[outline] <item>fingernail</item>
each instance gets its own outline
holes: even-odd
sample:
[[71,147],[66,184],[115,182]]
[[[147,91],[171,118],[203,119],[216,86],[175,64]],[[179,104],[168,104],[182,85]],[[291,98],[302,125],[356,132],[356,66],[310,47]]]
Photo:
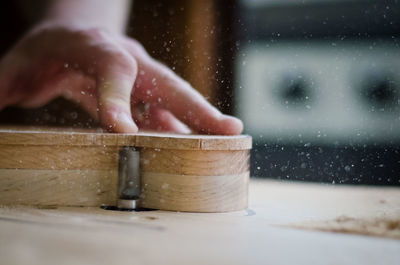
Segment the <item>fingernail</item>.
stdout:
[[138,128],[134,122],[131,116],[124,112],[120,112],[117,116],[117,120],[119,124],[120,128],[121,126],[124,132],[130,132],[134,133],[138,131]]
[[234,135],[239,134],[243,131],[243,122],[239,119],[235,117],[227,115],[224,115],[225,120],[227,120],[229,124],[225,124],[225,133]]
[[177,130],[177,133],[182,134],[190,134],[192,132],[188,127],[183,124],[180,124],[176,127],[179,127],[175,130]]

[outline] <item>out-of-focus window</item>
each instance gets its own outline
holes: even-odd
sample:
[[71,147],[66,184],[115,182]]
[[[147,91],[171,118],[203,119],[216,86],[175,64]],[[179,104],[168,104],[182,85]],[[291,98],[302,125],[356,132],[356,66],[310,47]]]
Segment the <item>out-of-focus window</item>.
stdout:
[[396,1],[338,0],[308,0],[303,1],[281,0],[253,0],[241,2],[236,14],[237,44],[238,48],[235,59],[235,76],[236,112],[245,122],[247,133],[253,135],[255,141],[252,170],[254,176],[296,180],[305,180],[338,183],[348,183],[400,185],[400,46],[400,3]]

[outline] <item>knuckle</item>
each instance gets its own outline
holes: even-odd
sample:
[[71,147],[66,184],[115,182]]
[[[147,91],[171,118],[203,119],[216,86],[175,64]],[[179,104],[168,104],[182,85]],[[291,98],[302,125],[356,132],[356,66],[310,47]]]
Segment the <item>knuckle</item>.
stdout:
[[129,50],[132,54],[140,54],[142,55],[149,56],[146,50],[142,44],[136,40],[128,37],[123,37],[123,41],[127,46]]
[[90,28],[88,29],[70,29],[69,34],[69,38],[75,42],[73,43],[79,43],[84,44],[96,49],[97,48],[102,46],[107,43],[109,43],[112,38],[112,36],[105,30],[101,28]]
[[187,88],[191,88],[191,85],[186,80],[182,79],[178,76],[170,69],[166,67],[162,67],[161,70],[162,68],[161,74],[160,72],[161,80],[165,83],[171,86],[173,86],[177,88],[183,87]]
[[94,39],[105,39],[107,38],[109,34],[105,29],[101,28],[88,28],[90,29],[77,30],[76,33],[78,36],[84,39],[89,39],[87,38]]
[[122,72],[132,75],[136,75],[137,71],[138,68],[137,63],[133,57],[126,53],[122,51],[110,51],[108,55],[108,59],[111,63],[113,65],[116,67],[119,67]]
[[134,39],[130,39],[130,40],[132,44],[138,51],[145,52],[147,53],[143,45],[138,41]]

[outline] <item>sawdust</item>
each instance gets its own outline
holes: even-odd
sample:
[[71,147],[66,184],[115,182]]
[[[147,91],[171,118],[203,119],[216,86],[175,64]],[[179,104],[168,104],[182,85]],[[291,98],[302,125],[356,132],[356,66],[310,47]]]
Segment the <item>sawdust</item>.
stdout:
[[400,239],[400,218],[383,218],[385,217],[365,219],[359,218],[354,218],[346,216],[341,216],[333,220],[323,221],[317,221],[303,222],[305,223],[290,225],[293,227],[302,229],[315,230],[330,232],[350,234],[356,234],[368,236],[385,237],[387,238]]

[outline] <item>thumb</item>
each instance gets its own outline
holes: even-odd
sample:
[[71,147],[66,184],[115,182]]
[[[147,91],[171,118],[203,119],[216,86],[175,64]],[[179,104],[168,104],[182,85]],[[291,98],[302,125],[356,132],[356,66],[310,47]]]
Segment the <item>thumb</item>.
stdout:
[[97,83],[98,95],[98,108],[100,120],[107,130],[123,133],[135,133],[139,130],[132,118],[131,109],[131,96],[133,87],[137,73],[137,63],[131,56],[121,52],[114,52],[107,55],[98,63]]

